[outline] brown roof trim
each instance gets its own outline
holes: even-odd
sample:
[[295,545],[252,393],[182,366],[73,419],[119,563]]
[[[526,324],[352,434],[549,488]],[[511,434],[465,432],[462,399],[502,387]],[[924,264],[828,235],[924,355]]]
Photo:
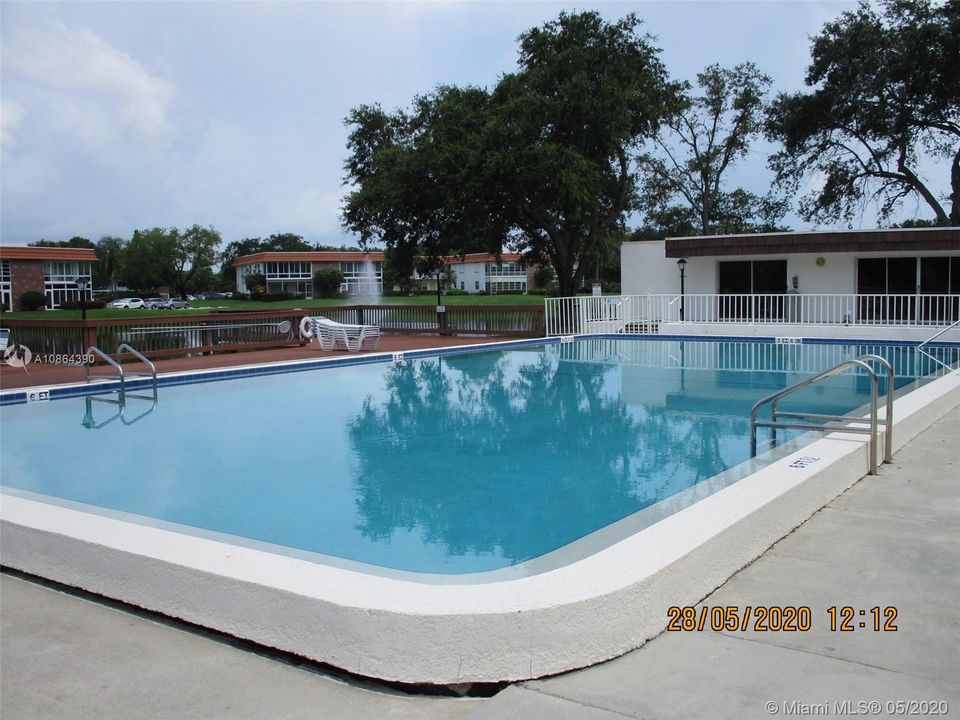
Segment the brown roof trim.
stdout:
[[27,246],[0,246],[0,260],[25,260],[48,261],[66,260],[89,261],[97,261],[97,257],[94,249],[90,248],[31,247]]
[[665,256],[671,258],[704,256],[785,254],[802,253],[871,252],[955,250],[960,251],[960,227],[938,227],[932,228],[772,233],[667,238],[665,242]]

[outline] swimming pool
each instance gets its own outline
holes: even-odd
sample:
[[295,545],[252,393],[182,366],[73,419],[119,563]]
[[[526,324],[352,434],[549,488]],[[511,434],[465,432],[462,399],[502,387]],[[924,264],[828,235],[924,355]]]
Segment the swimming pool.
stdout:
[[[115,411],[79,398],[2,409],[3,447],[0,470],[4,486],[67,501],[309,553],[406,571],[429,573],[474,573],[504,568],[545,555],[748,460],[749,407],[762,396],[793,383],[816,368],[865,353],[865,346],[694,342],[645,342],[627,339],[590,341],[461,354],[164,389],[156,410],[133,425],[115,422],[96,427]],[[834,378],[793,400],[793,407],[840,414],[866,404],[870,395],[865,375]],[[870,347],[893,360],[901,386],[931,372],[910,347]],[[133,412],[146,401],[127,400]]]
[[[859,441],[820,440],[823,451],[794,443],[753,461],[749,460],[747,415],[754,400],[848,357],[879,351],[895,363],[898,386],[919,386],[943,367],[903,346],[655,340],[599,338],[488,349],[210,383],[162,387],[157,407],[132,424],[109,420],[109,406],[88,407],[83,397],[1,408],[5,562],[17,567],[373,676],[412,681],[451,682],[531,677],[612,657],[655,633],[664,612],[640,613],[637,605],[699,597],[865,472]],[[866,378],[851,373],[795,397],[796,408],[846,412],[865,404]],[[801,447],[824,465],[785,472],[779,462]],[[830,484],[820,478],[830,458],[840,458],[846,475]],[[776,507],[777,523],[756,520],[756,509]],[[712,535],[725,538],[715,556],[701,548]],[[948,365],[960,357],[955,347],[935,350]]]

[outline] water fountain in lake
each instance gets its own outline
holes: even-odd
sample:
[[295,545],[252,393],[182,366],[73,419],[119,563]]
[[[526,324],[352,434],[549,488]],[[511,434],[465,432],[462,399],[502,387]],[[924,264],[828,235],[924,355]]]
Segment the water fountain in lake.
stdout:
[[368,257],[362,262],[358,284],[357,299],[362,300],[364,304],[376,305],[381,303],[382,299],[382,295],[381,288],[374,264]]

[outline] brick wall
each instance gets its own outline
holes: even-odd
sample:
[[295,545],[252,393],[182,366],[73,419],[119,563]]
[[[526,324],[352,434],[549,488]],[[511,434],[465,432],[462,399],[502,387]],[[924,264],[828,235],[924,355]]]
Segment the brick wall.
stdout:
[[44,293],[44,262],[33,260],[10,260],[11,291],[14,311],[22,310],[20,299],[23,293],[29,291]]

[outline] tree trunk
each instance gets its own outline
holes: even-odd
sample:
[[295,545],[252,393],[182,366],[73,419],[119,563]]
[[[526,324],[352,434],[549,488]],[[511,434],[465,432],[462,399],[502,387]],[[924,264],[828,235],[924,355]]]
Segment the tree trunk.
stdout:
[[950,226],[960,226],[960,150],[954,156],[951,168],[951,193],[949,197],[951,204],[949,219]]

